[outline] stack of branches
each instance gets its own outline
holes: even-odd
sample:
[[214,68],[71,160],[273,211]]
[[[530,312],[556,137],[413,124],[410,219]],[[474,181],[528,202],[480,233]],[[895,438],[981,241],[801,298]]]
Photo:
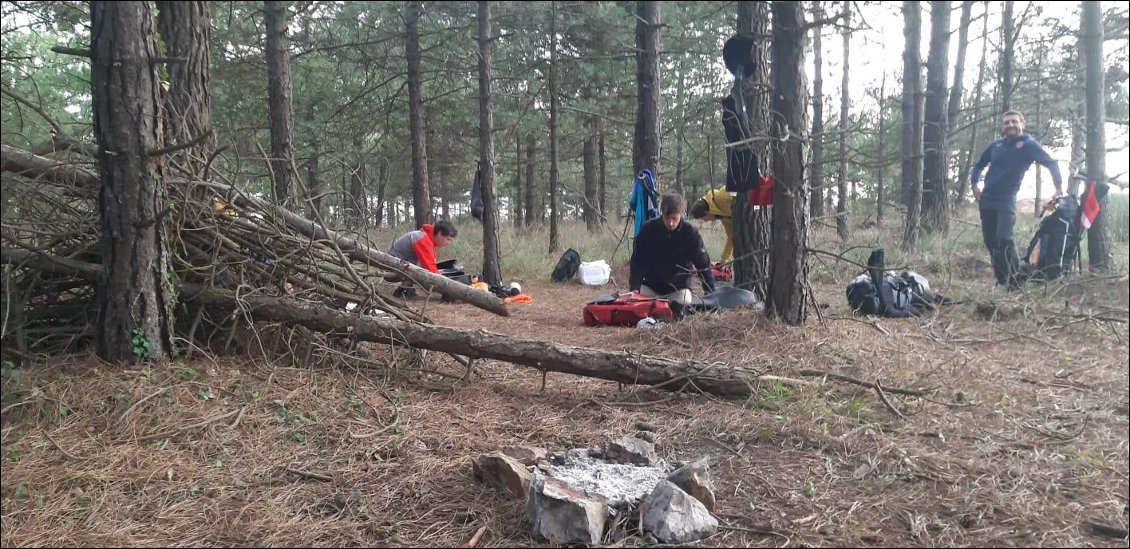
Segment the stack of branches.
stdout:
[[[386,279],[410,279],[429,292],[433,290],[503,315],[507,311],[499,299],[427,272],[377,250],[368,240],[340,235],[311,220],[235,187],[194,177],[186,169],[166,169],[177,174],[164,180],[166,209],[161,213],[176,282],[206,288],[224,288],[240,295],[281,296],[359,313],[387,315],[406,322],[427,320],[404,303],[391,297]],[[93,336],[98,306],[95,289],[101,269],[101,246],[97,202],[98,177],[81,164],[92,162],[88,148],[70,147],[45,156],[3,145],[2,162],[4,197],[2,226],[4,347],[20,352],[49,352],[72,346]],[[200,338],[207,343],[216,335],[226,333],[225,342],[232,342],[234,315],[197,307],[183,321],[186,339]]]
[[[207,177],[209,163],[205,158],[196,170],[166,168],[165,189],[165,210],[157,215],[165,227],[178,300],[177,315],[178,336],[190,344],[202,341],[213,351],[217,341],[263,342],[259,321],[291,331],[274,341],[285,340],[297,332],[314,339],[324,354],[354,354],[360,341],[432,350],[451,355],[471,372],[474,358],[490,358],[550,371],[676,390],[687,388],[725,396],[748,396],[760,372],[754,368],[584,348],[490,333],[435,326],[405,303],[389,297],[387,279],[408,279],[428,293],[434,292],[506,317],[506,305],[492,294],[464,285],[383,253],[368,242],[332,231],[320,223],[239,189],[229,181],[218,183]],[[3,146],[0,162],[4,189],[2,242],[3,272],[3,353],[51,352],[93,336],[98,316],[98,281],[103,272],[97,201],[98,178],[93,172],[70,161]],[[76,146],[63,154],[90,154]],[[302,352],[289,343],[292,360]],[[249,332],[238,338],[235,329],[251,327]]]

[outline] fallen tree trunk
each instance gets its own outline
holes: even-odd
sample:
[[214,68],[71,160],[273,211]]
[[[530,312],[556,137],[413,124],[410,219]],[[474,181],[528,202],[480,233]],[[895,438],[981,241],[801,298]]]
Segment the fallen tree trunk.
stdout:
[[758,374],[752,370],[617,351],[606,351],[520,338],[478,330],[463,330],[440,326],[395,320],[391,318],[360,317],[292,299],[251,295],[236,296],[230,291],[180,283],[177,290],[183,299],[194,300],[206,305],[242,307],[255,319],[299,324],[312,330],[332,335],[385,344],[400,344],[475,358],[494,359],[547,371],[560,372],[629,384],[656,385],[668,390],[678,390],[690,385],[710,394],[731,397],[747,397]]
[[[509,316],[509,312],[504,302],[493,294],[479,290],[439,275],[378,250],[327,228],[321,224],[264,200],[241,193],[233,197],[236,205],[243,207],[248,205],[276,216],[292,229],[314,240],[327,240],[335,243],[350,259],[402,274],[426,290],[434,291],[504,317]],[[216,184],[211,184],[221,192],[231,191],[229,187]]]

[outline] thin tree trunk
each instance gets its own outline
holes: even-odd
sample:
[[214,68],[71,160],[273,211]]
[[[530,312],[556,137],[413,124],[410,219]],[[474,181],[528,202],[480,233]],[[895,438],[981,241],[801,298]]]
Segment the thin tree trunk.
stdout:
[[805,119],[808,94],[804,71],[805,25],[802,2],[774,1],[772,5],[772,42],[773,90],[773,112],[780,116],[780,122],[773,125],[774,138],[781,142],[773,162],[778,178],[774,186],[770,272],[770,298],[767,305],[767,314],[793,325],[801,325],[806,319],[809,287],[805,257],[807,252],[807,191],[804,177],[806,132],[808,125]]
[[[1071,151],[1067,192],[1072,196],[1078,196],[1081,183],[1086,185],[1085,178],[1079,176],[1084,169],[1086,160],[1085,149],[1087,134],[1086,99],[1085,85],[1076,85],[1075,90],[1075,100],[1074,108],[1069,111],[1072,115],[1071,125],[1072,133]],[[1083,45],[1083,40],[1080,36],[1078,48],[1078,81],[1086,83],[1086,56]]]
[[597,206],[598,180],[597,153],[597,143],[598,139],[596,127],[599,123],[597,116],[593,115],[591,119],[590,135],[586,139],[583,146],[584,203],[582,205],[583,216],[586,224],[586,229],[591,233],[599,232],[599,220]]
[[373,214],[373,225],[378,228],[382,226],[386,204],[386,195],[387,183],[389,175],[389,164],[387,160],[383,160],[379,165],[378,170],[377,193],[377,198]]
[[535,162],[536,140],[535,136],[533,132],[527,132],[526,137],[526,179],[525,183],[526,189],[526,200],[525,223],[526,227],[533,227],[535,222],[535,191],[536,187],[534,178],[535,172]]
[[522,149],[522,138],[515,132],[516,155],[515,170],[515,196],[514,219],[514,226],[521,229],[524,225],[523,206],[525,202],[522,175],[522,170],[523,156]]
[[[1082,15],[1082,35],[1086,74],[1085,87],[1087,128],[1086,161],[1088,185],[1106,185],[1106,158],[1105,125],[1103,46],[1104,33],[1101,8],[1099,2],[1083,2]],[[1088,230],[1088,260],[1091,271],[1107,271],[1110,267],[1111,253],[1110,235],[1106,226],[1108,199],[1104,193],[1099,202],[1100,212]]]
[[428,165],[425,122],[423,113],[422,86],[420,71],[420,52],[417,25],[424,12],[423,5],[421,1],[413,1],[407,7],[405,16],[406,26],[406,51],[409,100],[410,136],[412,144],[412,155],[413,177],[412,181],[414,222],[417,227],[432,221],[430,187],[428,179]]
[[848,195],[847,191],[848,177],[848,165],[847,132],[850,121],[849,114],[850,97],[849,92],[850,42],[850,0],[843,0],[843,58],[841,92],[838,164],[838,196],[836,212],[836,219],[837,235],[841,242],[847,243],[849,232],[847,220],[847,209]]
[[877,145],[876,157],[877,161],[878,169],[876,200],[876,226],[882,227],[883,223],[885,203],[886,198],[885,193],[885,183],[884,178],[886,171],[885,148],[886,143],[885,118],[885,109],[883,105],[885,101],[885,86],[887,75],[886,69],[882,75],[879,93],[879,109]]
[[494,173],[493,108],[491,83],[492,57],[490,45],[492,37],[491,2],[484,0],[480,0],[478,4],[479,88],[480,117],[479,140],[480,147],[481,189],[484,208],[483,215],[483,277],[488,284],[501,285],[502,281],[499,233],[500,228],[499,211],[494,188]]
[[321,198],[319,186],[319,155],[316,149],[306,163],[307,187],[307,193],[309,197],[309,210],[311,219],[317,219],[319,216],[313,215],[316,211],[320,216],[321,208]]
[[598,153],[599,170],[598,197],[599,202],[598,209],[601,218],[606,219],[608,214],[606,210],[607,198],[606,156],[605,151],[605,143],[602,118],[598,115],[594,115],[593,121],[598,141],[597,145]]
[[95,135],[99,148],[98,162],[101,187],[98,202],[101,231],[101,255],[104,271],[99,274],[98,293],[97,354],[106,361],[119,364],[142,360],[160,360],[173,355],[173,289],[169,281],[172,274],[163,219],[162,165],[152,153],[162,147],[160,85],[156,52],[153,6],[151,2],[112,2],[94,1],[90,3],[91,19],[91,86]]
[[1015,32],[1015,23],[1013,19],[1013,12],[1014,4],[1013,0],[1005,0],[1002,17],[1001,38],[1002,48],[999,59],[1000,71],[999,89],[1002,102],[1001,113],[1012,109],[1012,96],[1015,85],[1013,71]]
[[[974,102],[974,108],[971,118],[971,128],[969,145],[966,150],[964,160],[959,175],[955,204],[962,204],[965,200],[966,193],[969,188],[969,178],[977,141],[980,123],[981,105],[983,95],[984,82],[986,74],[986,63],[982,62],[979,68],[977,83],[975,87]],[[987,59],[988,33],[988,18],[987,13],[983,21],[981,60]]]
[[947,188],[948,170],[947,109],[947,80],[951,6],[949,0],[936,0],[931,3],[931,36],[927,67],[927,93],[925,103],[923,146],[924,147],[922,213],[924,230],[932,233],[947,234],[949,227],[949,209],[950,201]]
[[[814,75],[813,87],[812,156],[810,179],[810,210],[811,218],[815,222],[824,216],[824,179],[823,175],[824,153],[823,84],[822,67],[823,63],[822,46],[822,27],[818,25],[813,27]],[[821,0],[813,0],[812,5],[814,22],[824,19]]]
[[271,138],[271,156],[270,163],[276,202],[289,208],[294,204],[291,196],[294,166],[293,124],[291,110],[292,97],[291,86],[291,74],[287,33],[286,6],[284,2],[268,0],[264,4],[266,15],[266,43],[268,74],[269,115]]
[[660,9],[659,2],[651,0],[637,0],[636,5],[636,27],[637,105],[635,129],[633,144],[633,164],[634,174],[645,168],[650,168],[657,179],[660,177],[659,162],[660,144],[659,121],[659,100],[661,91],[659,79],[660,19]]
[[903,249],[913,250],[917,247],[920,234],[923,167],[923,103],[921,89],[921,59],[920,52],[921,30],[921,7],[919,1],[905,0],[903,4],[905,46],[904,51],[902,112],[903,116],[901,153],[903,158],[901,171],[906,209]]
[[971,13],[974,0],[963,0],[962,8],[958,30],[958,47],[954,67],[954,80],[949,92],[949,97],[946,111],[947,115],[947,132],[953,132],[957,128],[958,116],[961,110],[961,103],[964,91],[964,71],[967,53],[969,28],[971,24]]
[[[1033,215],[1039,217],[1042,207],[1042,197],[1043,169],[1036,169],[1036,182],[1035,197],[1033,207]],[[1036,128],[1042,128],[1041,122],[1042,108],[1042,97],[1041,88],[1037,86],[1036,91],[1036,110],[1032,125]],[[1036,81],[1042,80],[1039,74]]]
[[550,227],[548,253],[555,253],[559,247],[558,222],[558,202],[557,198],[559,145],[558,138],[558,102],[556,82],[557,46],[556,23],[556,2],[550,2],[550,59],[548,71],[548,92],[550,96],[550,163],[549,186],[549,205]]
[[676,164],[674,189],[681,194],[686,195],[684,178],[685,174],[685,160],[684,156],[685,136],[686,96],[685,98],[686,76],[686,70],[682,70],[685,62],[685,54],[679,58],[681,63],[676,93],[676,97],[679,105],[679,115],[678,122],[676,126]]

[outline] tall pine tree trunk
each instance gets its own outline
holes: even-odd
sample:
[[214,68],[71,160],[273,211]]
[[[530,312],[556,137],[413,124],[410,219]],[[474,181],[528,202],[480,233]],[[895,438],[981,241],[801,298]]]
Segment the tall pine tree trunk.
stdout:
[[1085,189],[1086,181],[1080,174],[1085,170],[1086,154],[1085,156],[1087,134],[1086,99],[1086,56],[1084,50],[1084,39],[1081,35],[1078,40],[1078,71],[1077,75],[1078,81],[1085,84],[1075,86],[1074,108],[1070,111],[1072,115],[1071,126],[1071,147],[1068,184],[1067,191],[1070,196],[1078,196],[1081,182]]
[[636,5],[636,30],[637,106],[633,147],[633,162],[634,174],[645,168],[650,168],[658,180],[660,176],[659,163],[660,140],[659,129],[659,100],[661,91],[659,80],[659,51],[660,9],[659,2],[652,0],[637,0]]
[[947,116],[947,132],[952,132],[957,128],[958,116],[961,110],[961,104],[964,91],[964,71],[967,53],[969,29],[971,22],[971,15],[973,0],[963,0],[962,8],[958,30],[958,47],[954,67],[954,81],[950,89],[946,112]]
[[551,1],[550,10],[550,60],[548,72],[548,92],[550,96],[550,163],[549,186],[549,202],[550,230],[548,251],[552,253],[557,251],[559,246],[558,223],[558,202],[557,198],[558,176],[558,101],[556,83],[557,44],[556,25],[556,3]]
[[606,210],[607,196],[606,161],[604,135],[602,118],[598,115],[594,115],[593,119],[598,141],[597,144],[597,150],[599,167],[598,198],[598,210],[601,218],[607,219],[608,214]]
[[479,0],[478,5],[479,87],[480,118],[479,139],[480,151],[481,191],[484,208],[483,215],[483,278],[489,284],[501,285],[502,281],[499,233],[499,215],[494,186],[494,172],[493,109],[491,79],[492,61],[490,44],[492,39],[491,2],[484,0]]
[[876,160],[878,168],[876,200],[876,226],[883,226],[886,195],[884,177],[886,172],[885,147],[886,143],[885,116],[886,110],[883,105],[885,99],[887,71],[883,70],[879,92],[879,107],[876,146]]
[[999,76],[999,87],[1002,104],[1001,113],[1012,109],[1012,97],[1015,86],[1015,79],[1013,74],[1014,46],[1016,35],[1013,14],[1014,0],[1005,0],[1002,17],[1001,38],[1002,49],[999,58],[1000,71]]
[[409,96],[410,137],[412,148],[412,157],[413,175],[412,182],[414,222],[417,227],[432,221],[430,187],[428,177],[428,164],[426,140],[426,132],[423,109],[419,40],[417,26],[419,20],[424,14],[423,2],[413,1],[408,6],[405,14],[406,28],[406,46],[407,76]]
[[[969,189],[969,180],[972,163],[972,159],[975,154],[980,124],[984,82],[987,70],[986,63],[982,62],[979,67],[978,78],[974,95],[974,109],[971,117],[971,127],[969,144],[965,151],[964,159],[959,174],[955,204],[961,204],[965,202],[966,193]],[[988,18],[986,14],[983,23],[981,60],[987,59],[988,33]]]
[[[1082,35],[1086,74],[1085,87],[1087,131],[1086,150],[1086,169],[1088,185],[1106,185],[1105,103],[1104,98],[1103,38],[1104,34],[1101,7],[1099,2],[1083,2]],[[1104,194],[1099,201],[1101,211],[1087,232],[1089,265],[1092,271],[1107,271],[1110,267],[1110,236],[1106,226],[1108,199]]]
[[160,89],[152,2],[144,1],[91,2],[91,83],[95,137],[99,147],[98,162],[101,185],[98,202],[101,231],[102,272],[98,282],[99,316],[97,326],[97,354],[106,361],[120,364],[134,361],[167,358],[173,354],[173,290],[170,283],[171,266],[165,240],[161,158],[150,155],[162,147]]
[[903,56],[902,131],[901,150],[902,158],[901,179],[903,183],[904,203],[906,207],[905,230],[902,244],[905,250],[913,250],[917,247],[920,233],[923,167],[923,104],[921,89],[921,57],[920,52],[921,30],[921,7],[919,1],[905,0],[903,6],[905,43]]
[[836,211],[836,219],[837,235],[841,242],[847,242],[849,235],[847,219],[848,186],[848,161],[847,134],[849,123],[849,106],[850,102],[849,87],[850,47],[850,0],[843,0],[843,57],[839,130],[838,171],[837,175],[838,197]]
[[770,298],[767,304],[767,314],[793,325],[801,324],[806,320],[809,289],[806,264],[808,203],[804,175],[807,120],[808,91],[804,73],[805,25],[802,1],[773,1],[772,6],[772,58],[774,91],[771,109],[780,116],[780,122],[773,125],[773,136],[780,141],[773,163],[778,180],[774,187],[770,268]]
[[581,207],[587,230],[591,233],[599,232],[599,222],[597,205],[598,201],[597,192],[598,169],[596,155],[598,137],[596,133],[596,126],[598,122],[597,116],[593,115],[591,119],[590,132],[585,141],[583,147],[584,202]]
[[516,228],[523,228],[525,220],[523,214],[524,197],[524,188],[522,178],[523,153],[522,142],[522,138],[515,132],[516,155],[515,168],[515,196],[514,219],[514,224]]
[[291,111],[292,97],[292,89],[285,2],[268,0],[264,4],[266,16],[266,52],[268,71],[269,121],[271,137],[271,156],[270,163],[276,202],[286,208],[290,208],[294,201],[292,194],[294,166],[293,124]]
[[[734,263],[735,285],[752,291],[763,301],[768,297],[770,232],[770,206],[754,207],[748,203],[748,192],[739,192],[733,202]],[[745,112],[749,129],[754,137],[763,138],[769,135],[770,106],[769,41],[769,5],[764,2],[741,1],[738,5],[738,33],[751,33],[754,37],[751,56],[753,64],[741,85],[747,102]],[[760,173],[770,173],[769,139],[760,139],[746,145],[752,149],[759,162]]]
[[208,176],[203,171],[217,144],[211,125],[211,99],[209,77],[210,18],[208,1],[193,0],[189,1],[157,1],[159,30],[168,56],[185,60],[181,62],[167,64],[169,90],[164,96],[165,118],[164,130],[166,146],[195,144],[188,148],[173,152],[166,158],[166,168],[172,167],[192,176],[203,178]]
[[533,227],[535,222],[535,198],[536,194],[535,173],[535,162],[536,140],[534,133],[532,131],[526,133],[526,160],[525,164],[526,172],[525,188],[526,186],[525,223],[526,227]]
[[[819,24],[812,28],[813,36],[814,66],[813,97],[812,144],[812,160],[810,178],[810,213],[814,224],[824,215],[824,177],[823,173],[824,155],[823,83],[822,68],[823,63],[822,46],[822,28]],[[812,5],[814,21],[819,21],[823,19],[821,0],[813,0]]]
[[951,9],[949,0],[936,0],[931,3],[931,35],[927,66],[927,87],[925,105],[923,136],[924,157],[923,166],[922,219],[923,228],[930,233],[947,234],[949,227],[949,200],[947,186],[948,167],[947,112],[947,80]]

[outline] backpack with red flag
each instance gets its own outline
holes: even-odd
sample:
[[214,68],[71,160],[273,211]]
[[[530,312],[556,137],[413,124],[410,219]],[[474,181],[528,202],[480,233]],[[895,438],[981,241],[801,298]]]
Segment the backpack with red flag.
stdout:
[[583,312],[584,323],[588,326],[608,325],[613,326],[635,326],[639,320],[649,317],[659,320],[673,320],[674,314],[667,300],[648,297],[638,292],[631,292],[620,294],[606,294],[599,296],[585,305]]

